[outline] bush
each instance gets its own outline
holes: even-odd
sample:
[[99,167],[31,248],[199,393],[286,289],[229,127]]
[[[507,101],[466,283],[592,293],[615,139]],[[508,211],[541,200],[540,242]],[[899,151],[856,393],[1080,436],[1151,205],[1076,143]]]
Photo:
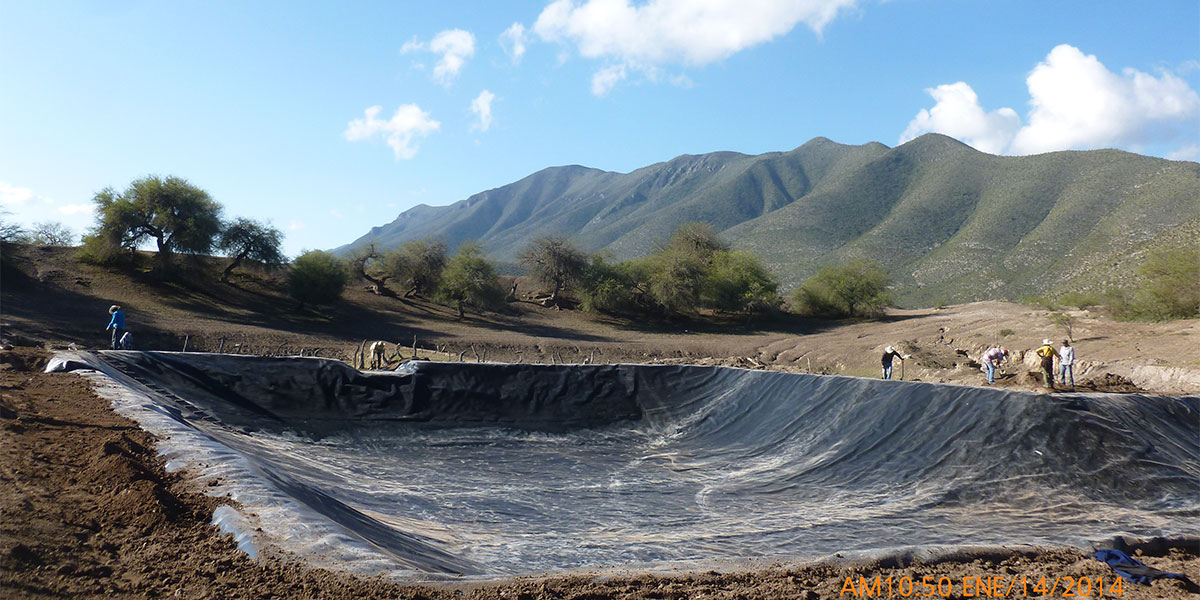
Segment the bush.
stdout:
[[808,280],[794,293],[794,302],[797,312],[807,315],[831,318],[854,317],[878,317],[891,302],[888,288],[892,282],[877,263],[857,259],[845,265],[824,267],[813,277]]
[[778,293],[778,284],[765,268],[757,256],[743,251],[719,251],[713,254],[710,266],[704,278],[701,297],[704,305],[718,311],[732,313],[757,313],[776,308],[782,303]]
[[633,272],[631,261],[617,264],[610,264],[603,255],[596,254],[590,257],[581,274],[579,292],[582,309],[591,312],[618,313],[633,311],[637,305],[634,296],[636,276]]
[[1158,249],[1150,253],[1145,263],[1139,268],[1140,286],[1131,293],[1114,295],[1110,307],[1117,318],[1128,319],[1161,320],[1188,318],[1200,315],[1200,249],[1171,247]]
[[294,260],[288,278],[289,294],[300,303],[302,308],[307,304],[322,305],[331,304],[339,299],[349,279],[346,265],[331,254],[320,250],[311,250],[302,254]]
[[455,256],[451,258],[444,271],[439,296],[445,301],[451,302],[456,306],[460,318],[465,316],[464,306],[469,305],[481,310],[495,309],[503,305],[505,293],[499,282],[493,266],[484,256],[480,244],[468,242],[460,246]]

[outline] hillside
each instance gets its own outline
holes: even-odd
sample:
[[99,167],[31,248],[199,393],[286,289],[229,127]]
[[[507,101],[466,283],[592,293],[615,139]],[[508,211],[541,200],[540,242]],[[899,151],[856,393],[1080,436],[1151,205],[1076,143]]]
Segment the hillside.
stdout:
[[[893,344],[909,354],[907,378],[978,385],[982,375],[967,362],[991,345],[1002,344],[1016,352],[1033,348],[1045,337],[1060,339],[1065,332],[1044,309],[1002,302],[982,302],[938,309],[892,310],[880,321],[826,321],[787,316],[747,323],[743,318],[700,317],[672,322],[618,319],[571,310],[557,310],[526,301],[510,302],[503,313],[470,313],[461,320],[453,308],[417,299],[408,300],[372,294],[356,281],[333,307],[300,311],[286,295],[282,274],[249,268],[235,272],[227,285],[216,281],[228,258],[192,257],[182,263],[181,272],[166,280],[153,277],[144,269],[154,258],[142,255],[142,268],[107,269],[77,262],[77,249],[5,244],[0,265],[0,344],[49,348],[105,348],[109,304],[122,304],[138,349],[208,351],[261,354],[316,355],[351,361],[363,340],[384,340],[410,354],[415,337],[422,358],[547,363],[689,363],[877,377],[882,349]],[[1195,393],[1200,390],[1200,319],[1155,323],[1114,322],[1099,311],[1070,311],[1079,358],[1077,380],[1103,382],[1109,373],[1124,377],[1143,389],[1164,393]],[[1018,364],[999,385],[1025,389],[1039,389]],[[517,295],[531,291],[522,281]]]
[[470,239],[480,239],[495,260],[511,263],[530,238],[546,234],[567,235],[588,249],[623,259],[644,255],[685,221],[708,221],[736,247],[759,253],[787,288],[794,287],[823,266],[857,256],[879,261],[897,283],[897,297],[902,305],[917,306],[988,299],[1014,299],[1066,289],[1093,290],[1127,283],[1145,251],[1157,245],[1200,245],[1200,163],[1170,161],[1112,150],[1006,157],[984,154],[945,136],[929,134],[893,149],[877,143],[849,147],[819,137],[791,151],[751,156],[729,152],[682,156],[624,174],[575,166],[547,168],[521,180],[443,207],[417,206],[338,250],[373,241],[386,248],[423,237],[440,237],[453,246]]

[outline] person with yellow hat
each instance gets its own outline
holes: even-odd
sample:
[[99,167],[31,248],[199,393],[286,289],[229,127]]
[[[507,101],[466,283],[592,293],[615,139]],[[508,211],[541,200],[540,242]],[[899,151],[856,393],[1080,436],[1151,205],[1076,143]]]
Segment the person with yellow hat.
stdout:
[[1054,389],[1054,377],[1053,373],[1054,365],[1054,359],[1060,355],[1053,347],[1050,339],[1044,339],[1041,346],[1035,352],[1040,358],[1040,368],[1044,381],[1045,386],[1050,389]]

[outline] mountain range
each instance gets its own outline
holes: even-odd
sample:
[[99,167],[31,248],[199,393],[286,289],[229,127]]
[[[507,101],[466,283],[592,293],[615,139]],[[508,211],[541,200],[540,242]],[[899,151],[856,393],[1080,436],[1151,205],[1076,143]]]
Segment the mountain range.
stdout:
[[876,142],[853,147],[818,137],[791,151],[750,155],[726,152],[682,156],[623,174],[573,165],[547,168],[518,181],[445,206],[419,205],[336,251],[344,252],[369,241],[384,249],[425,237],[443,238],[452,248],[466,240],[479,240],[494,260],[511,265],[528,241],[545,234],[564,235],[588,251],[602,251],[617,261],[647,254],[686,221],[709,222],[732,246],[759,254],[787,290],[800,284],[823,266],[861,257],[879,262],[895,281],[897,301],[906,306],[991,299],[1011,299],[1068,290],[1089,291],[1129,284],[1146,250],[1163,245],[1200,245],[1200,165],[1111,150],[1070,151],[1020,157],[987,155],[944,135],[929,134],[893,148]]

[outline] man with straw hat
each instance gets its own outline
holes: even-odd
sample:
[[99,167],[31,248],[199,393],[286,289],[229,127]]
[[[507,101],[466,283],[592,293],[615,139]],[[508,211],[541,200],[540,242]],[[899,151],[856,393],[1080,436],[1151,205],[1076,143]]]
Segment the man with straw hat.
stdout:
[[898,357],[903,362],[909,356],[903,355],[896,351],[894,347],[889,345],[885,348],[881,363],[882,365],[882,379],[891,379],[893,360]]
[[1041,346],[1035,352],[1040,358],[1040,369],[1043,377],[1045,388],[1054,389],[1054,377],[1053,373],[1054,363],[1054,358],[1058,357],[1059,353],[1053,348],[1051,340],[1044,339]]

